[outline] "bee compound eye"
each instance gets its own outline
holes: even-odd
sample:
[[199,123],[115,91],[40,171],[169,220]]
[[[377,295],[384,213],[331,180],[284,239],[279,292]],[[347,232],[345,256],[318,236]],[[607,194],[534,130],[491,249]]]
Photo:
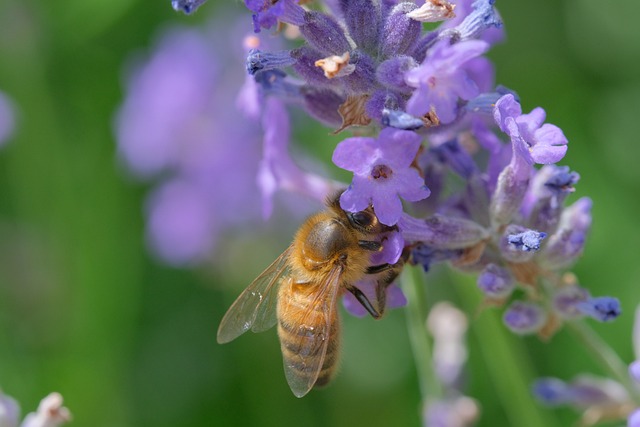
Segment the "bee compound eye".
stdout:
[[350,214],[350,216],[353,222],[357,225],[362,227],[366,227],[370,226],[373,222],[373,217],[370,213],[363,211],[362,211]]

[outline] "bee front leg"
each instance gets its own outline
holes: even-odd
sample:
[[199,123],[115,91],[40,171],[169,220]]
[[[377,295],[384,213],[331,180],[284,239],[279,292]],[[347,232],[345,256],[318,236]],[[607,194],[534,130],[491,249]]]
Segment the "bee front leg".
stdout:
[[383,245],[379,242],[375,241],[363,240],[359,240],[358,243],[359,247],[363,249],[368,251],[377,252],[381,250]]
[[353,294],[358,301],[367,311],[375,320],[381,317],[381,314],[374,308],[372,303],[362,291],[355,287],[351,286],[346,289]]

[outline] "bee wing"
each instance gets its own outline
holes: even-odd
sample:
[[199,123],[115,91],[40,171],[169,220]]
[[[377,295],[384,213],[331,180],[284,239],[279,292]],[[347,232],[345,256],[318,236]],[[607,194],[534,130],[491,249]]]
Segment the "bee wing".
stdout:
[[[328,346],[331,341],[332,325],[331,319],[333,319],[339,293],[339,282],[343,269],[339,266],[334,266],[325,279],[319,284],[320,290],[307,308],[300,320],[300,325],[315,324],[306,320],[313,316],[317,316],[317,306],[324,312],[325,322],[317,327],[311,335],[304,335],[294,342],[288,343],[287,347],[292,357],[284,358],[284,369],[289,386],[296,397],[302,397],[308,393],[316,382],[322,370]],[[304,367],[301,375],[300,367]]]
[[262,332],[274,326],[277,322],[276,309],[277,292],[281,279],[288,274],[288,259],[293,246],[289,246],[280,256],[257,277],[240,295],[228,310],[222,320],[217,333],[217,341],[222,344],[231,341],[250,329],[254,332]]

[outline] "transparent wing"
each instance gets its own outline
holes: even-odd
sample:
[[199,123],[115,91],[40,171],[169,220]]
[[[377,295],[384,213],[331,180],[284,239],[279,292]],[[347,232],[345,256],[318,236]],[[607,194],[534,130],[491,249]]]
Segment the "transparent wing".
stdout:
[[231,341],[250,329],[254,332],[262,332],[276,325],[276,308],[277,292],[280,282],[288,273],[288,259],[292,250],[292,246],[290,246],[245,289],[228,310],[222,320],[217,332],[217,341],[222,344]]
[[311,316],[318,316],[318,306],[324,314],[324,322],[311,330],[307,328],[306,334],[302,335],[293,343],[289,343],[288,349],[293,357],[285,358],[284,363],[285,374],[289,385],[295,396],[301,397],[307,394],[315,384],[322,370],[328,346],[332,342],[331,335],[336,333],[337,323],[333,324],[331,320],[334,318],[339,290],[339,283],[342,272],[341,266],[334,266],[327,276],[319,286],[319,291],[300,318],[299,326],[303,328],[318,323],[310,321]]

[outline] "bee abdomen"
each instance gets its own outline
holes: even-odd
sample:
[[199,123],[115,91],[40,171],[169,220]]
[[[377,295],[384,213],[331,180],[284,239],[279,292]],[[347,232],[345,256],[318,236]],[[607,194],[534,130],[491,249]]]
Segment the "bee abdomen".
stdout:
[[[306,305],[303,301],[307,295],[294,295],[288,294],[281,297],[278,302],[278,332],[285,365],[299,377],[308,378],[315,375],[320,364],[321,368],[314,386],[326,385],[333,376],[338,359],[339,347],[339,335],[338,320],[335,314],[330,319],[325,312],[318,308],[309,308],[316,302],[310,294]],[[326,345],[326,353],[322,353],[324,345]]]

